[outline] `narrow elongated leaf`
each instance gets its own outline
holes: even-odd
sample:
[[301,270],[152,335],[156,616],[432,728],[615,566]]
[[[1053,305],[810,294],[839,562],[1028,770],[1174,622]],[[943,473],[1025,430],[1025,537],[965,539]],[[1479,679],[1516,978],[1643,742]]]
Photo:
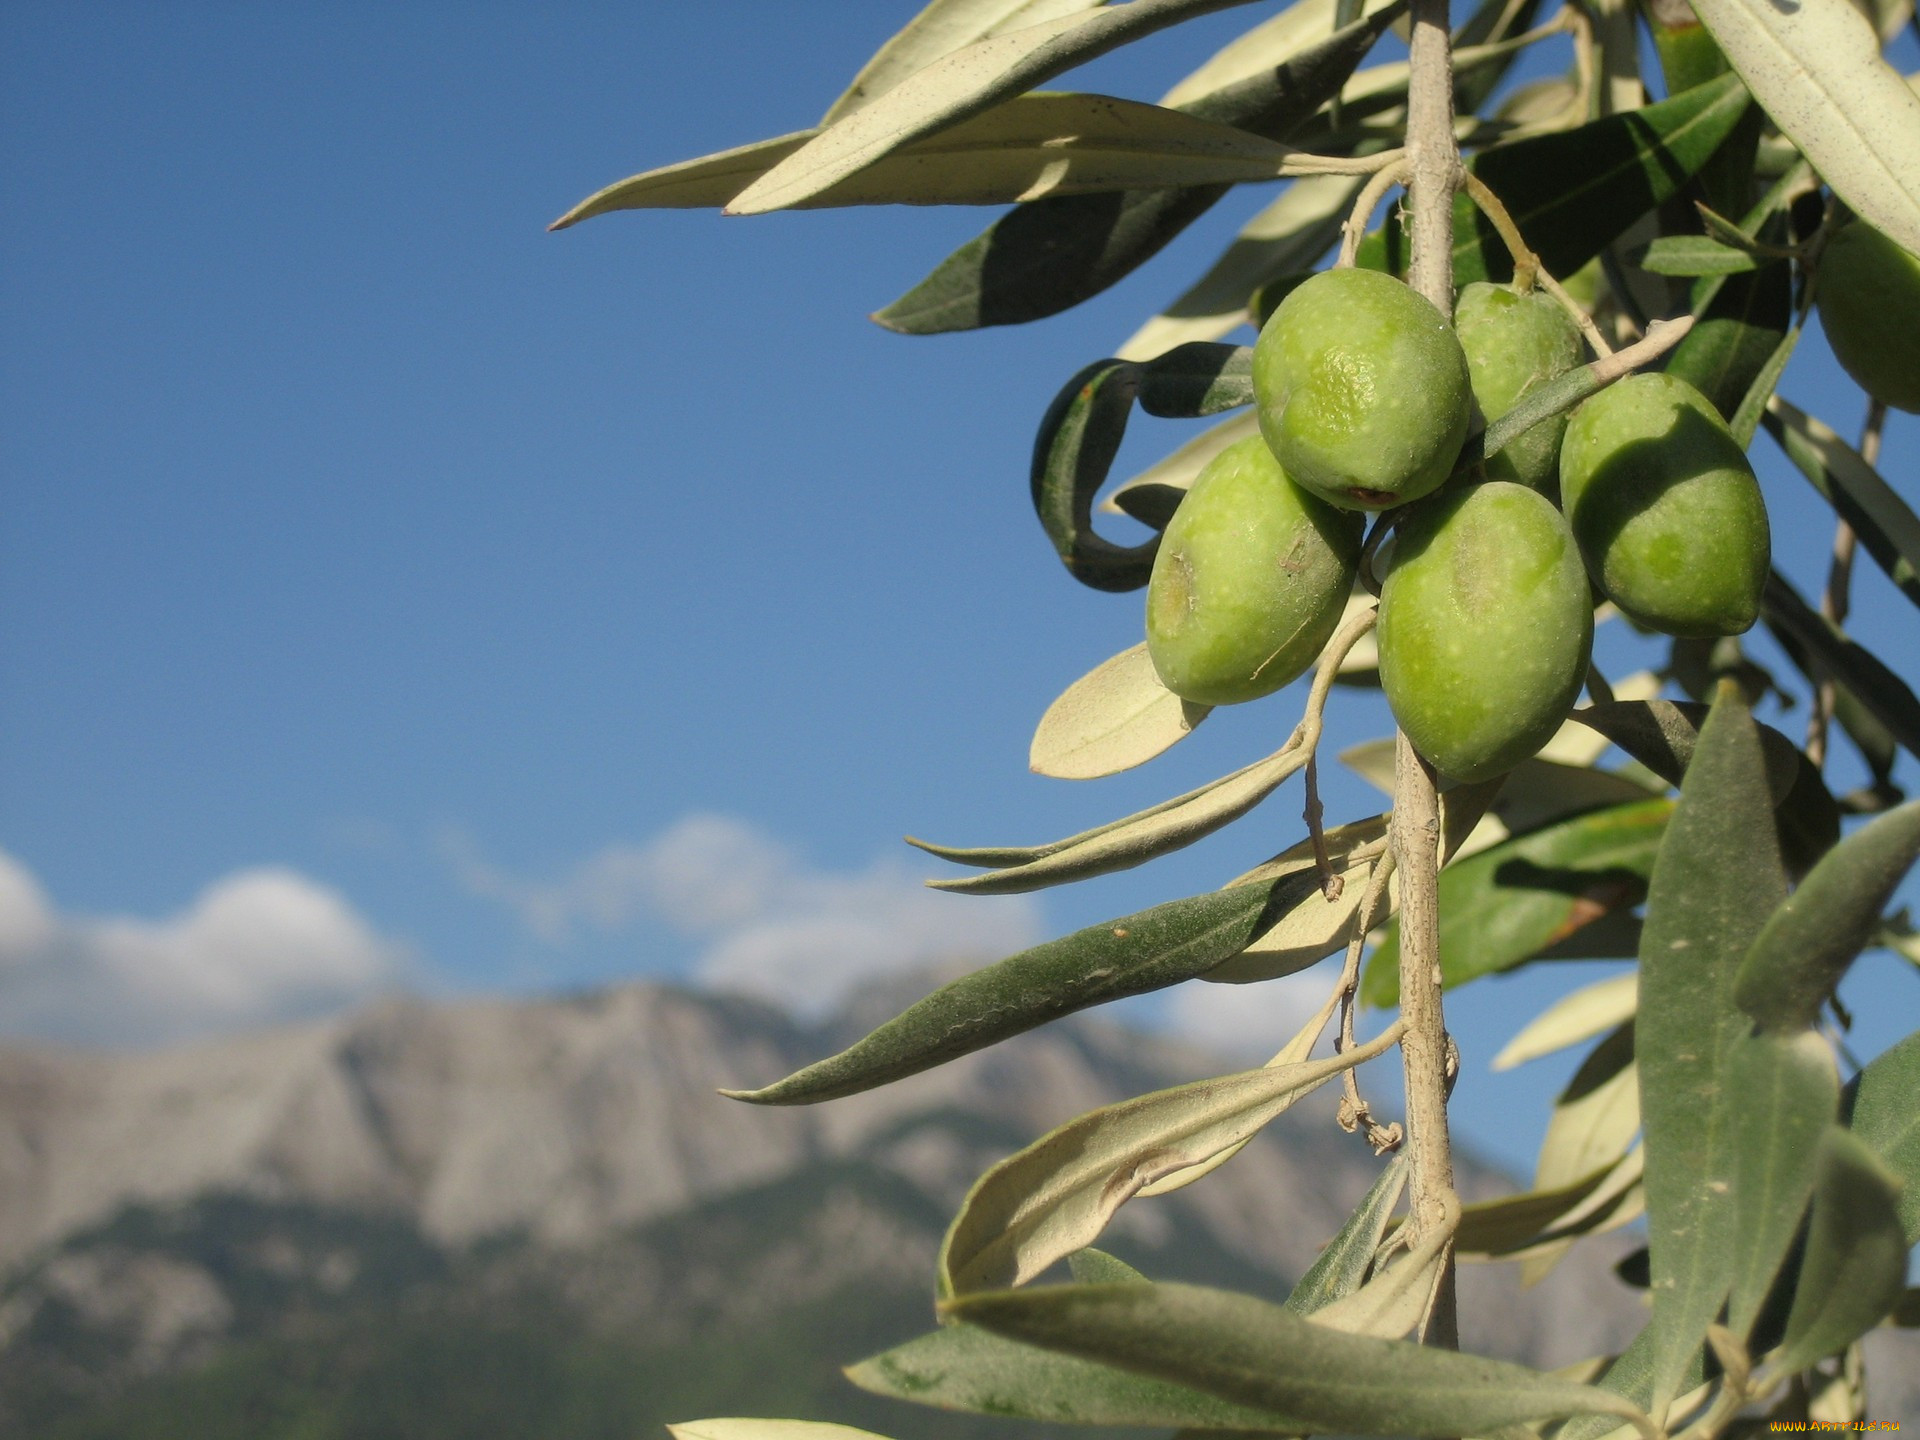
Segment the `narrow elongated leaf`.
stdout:
[[1738,973],[1734,1000],[1767,1031],[1784,1032],[1811,1027],[1843,974],[1878,931],[1885,906],[1920,853],[1920,800],[1887,812],[1843,840],[1816,864],[1793,894],[1768,919]]
[[1638,1150],[1628,1157],[1549,1190],[1532,1190],[1465,1206],[1455,1244],[1462,1255],[1513,1256],[1561,1235],[1576,1216],[1600,1214],[1608,1205],[1617,1204],[1624,1192],[1639,1182],[1641,1172]]
[[1169,418],[1197,418],[1252,404],[1254,399],[1251,374],[1252,348],[1192,341],[1141,365],[1140,404],[1148,413]]
[[1672,1398],[1732,1284],[1732,1187],[1736,1165],[1729,1085],[1729,1057],[1745,1039],[1750,1024],[1732,1003],[1733,977],[1765,918],[1786,894],[1785,875],[1774,838],[1771,801],[1758,733],[1736,686],[1723,681],[1682,782],[1681,796],[1652,871],[1641,956],[1638,1037],[1656,1356],[1653,1411],[1658,1415]]
[[1696,286],[1693,303],[1696,325],[1666,359],[1665,371],[1696,386],[1730,422],[1784,340],[1792,318],[1791,274],[1788,266],[1778,263],[1759,272]]
[[934,0],[876,53],[822,119],[824,127],[861,108],[935,60],[985,38],[1096,7],[1105,0]]
[[1358,1289],[1312,1314],[1313,1323],[1347,1333],[1387,1339],[1400,1339],[1419,1326],[1427,1314],[1443,1270],[1452,1260],[1452,1235],[1447,1229],[1437,1229],[1405,1253],[1390,1260]]
[[1762,613],[1768,628],[1803,671],[1816,666],[1844,688],[1910,753],[1920,755],[1920,698],[1886,665],[1807,604],[1791,584],[1777,570],[1770,573],[1763,596]]
[[1070,1271],[1075,1282],[1085,1284],[1118,1283],[1151,1283],[1149,1277],[1108,1253],[1092,1247],[1084,1247],[1067,1257]]
[[[1518,141],[1481,152],[1469,166],[1502,199],[1524,236],[1553,274],[1572,274],[1626,232],[1638,218],[1670,199],[1723,143],[1751,102],[1738,77],[1727,75],[1650,106],[1600,119],[1570,131]],[[1455,203],[1454,283],[1511,277],[1511,261],[1497,234],[1463,191]],[[1373,234],[1361,247],[1359,263],[1372,268],[1405,271],[1404,240],[1390,229]]]
[[1366,13],[1377,13],[1392,7],[1384,0],[1369,0],[1344,20],[1338,17],[1335,0],[1299,0],[1239,35],[1168,91],[1160,103],[1176,107],[1200,102],[1235,85],[1252,80],[1284,64],[1325,37]]
[[[1651,700],[1621,700],[1574,709],[1570,718],[1600,734],[1671,785],[1680,785],[1710,707],[1700,703]],[[1771,803],[1777,806],[1789,796],[1804,762],[1793,743],[1771,727],[1757,724]]]
[[[1656,1351],[1654,1331],[1650,1326],[1643,1329],[1625,1349],[1607,1363],[1595,1385],[1645,1408],[1651,1399]],[[1619,1429],[1619,1422],[1611,1418],[1588,1416],[1571,1419],[1556,1433],[1555,1440],[1595,1440]],[[1698,1391],[1698,1395],[1686,1394],[1678,1408],[1684,1413],[1690,1402],[1704,1395],[1705,1350],[1697,1354],[1688,1373],[1681,1382],[1683,1392]]]
[[[1547,1191],[1579,1181],[1583,1177],[1613,1168],[1629,1150],[1640,1124],[1637,1071],[1633,1059],[1633,1031],[1630,1021],[1622,1024],[1585,1059],[1556,1101],[1539,1151],[1534,1180],[1535,1190]],[[1530,1256],[1522,1268],[1522,1284],[1534,1285],[1555,1267],[1573,1242],[1568,1239]]]
[[1920,605],[1920,519],[1873,467],[1828,426],[1774,395],[1762,423],[1805,477],[1852,527],[1869,554],[1908,599]]
[[1775,5],[1766,0],[1695,0],[1694,9],[1767,113],[1854,211],[1908,250],[1920,253],[1920,98],[1882,58],[1875,28],[1852,5],[1826,4]]
[[973,1187],[946,1236],[938,1263],[942,1296],[1021,1285],[1097,1237],[1120,1207],[1148,1184],[1245,1142],[1302,1096],[1398,1042],[1397,1028],[1371,1042],[1327,1060],[1269,1067],[1185,1085],[1105,1107],[1076,1118],[989,1170]]
[[1907,1243],[1920,1242],[1920,1032],[1915,1032],[1874,1059],[1857,1077],[1849,1122],[1850,1129],[1879,1156],[1904,1183],[1899,1207]]
[[1249,411],[1234,415],[1202,432],[1161,460],[1121,484],[1099,508],[1109,513],[1124,514],[1163,531],[1179,502],[1207,463],[1231,444],[1258,432],[1258,415]]
[[666,1427],[676,1440],[885,1440],[871,1432],[839,1424],[798,1420],[749,1418],[719,1418],[670,1424]]
[[1635,263],[1652,273],[1669,276],[1692,277],[1752,272],[1768,261],[1750,251],[1737,248],[1706,236],[1677,235],[1658,238],[1639,255]]
[[1309,753],[1302,748],[1280,752],[1194,793],[1184,803],[1154,810],[1116,827],[1100,830],[1088,839],[1027,862],[960,879],[929,882],[934,888],[968,894],[1020,893],[1130,868],[1194,843],[1246,814],[1306,764]]
[[1182,1285],[1070,1286],[970,1295],[947,1303],[947,1314],[1007,1336],[1169,1380],[1288,1416],[1292,1429],[1321,1432],[1439,1437],[1480,1433],[1499,1426],[1586,1412],[1635,1414],[1619,1397],[1509,1363],[1396,1341],[1344,1334],[1252,1297]]
[[1830,1128],[1820,1149],[1807,1244],[1780,1354],[1773,1366],[1778,1373],[1791,1373],[1839,1351],[1880,1322],[1901,1300],[1905,1286],[1907,1249],[1899,1216],[1900,1181],[1857,1136],[1837,1126]]
[[[1578,815],[1510,840],[1447,867],[1440,876],[1440,962],[1445,984],[1451,987],[1516,966],[1611,911],[1637,904],[1646,893],[1646,882],[1674,805],[1666,799],[1649,799]],[[1396,926],[1374,952],[1363,980],[1363,995],[1369,1004],[1383,1007],[1398,1002],[1398,935]]]
[[1492,1061],[1494,1071],[1503,1071],[1576,1044],[1611,1029],[1632,1018],[1637,1008],[1637,973],[1627,972],[1582,988],[1562,997],[1514,1036]]
[[1070,686],[1043,714],[1030,748],[1030,768],[1037,773],[1067,779],[1090,779],[1116,773],[1146,762],[1185,738],[1211,711],[1209,706],[1182,699],[1162,684],[1142,643],[1106,661]]
[[846,1369],[852,1383],[870,1392],[943,1409],[1056,1423],[1251,1432],[1284,1429],[1283,1417],[1176,1384],[1001,1337],[969,1324],[948,1325]]
[[1407,1157],[1397,1154],[1387,1165],[1342,1228],[1290,1292],[1283,1306],[1296,1314],[1307,1315],[1355,1291],[1363,1282],[1407,1178]]
[[728,207],[730,213],[751,214],[791,207],[819,194],[907,144],[962,122],[1079,64],[1187,18],[1248,2],[1244,0],[1132,0],[1124,3],[1057,17],[1010,33],[985,38],[932,62],[864,107],[838,120],[735,198]]
[[1801,332],[1796,326],[1782,335],[1757,372],[1728,422],[1730,430],[1743,451],[1750,446],[1767,407],[1797,346]]
[[[1050,198],[1021,205],[951,255],[911,291],[873,317],[879,324],[903,333],[927,334],[1025,322],[1059,313],[1108,288],[1150,258],[1226,193],[1227,186],[1214,185]],[[1400,6],[1393,5],[1342,30],[1274,70],[1180,107],[1188,113],[1274,140],[1284,140],[1338,92]]]
[[1839,1083],[1830,1047],[1819,1035],[1804,1030],[1796,1035],[1749,1037],[1733,1051],[1729,1073],[1734,1154],[1734,1261],[1727,1324],[1736,1336],[1747,1339],[1797,1231],[1814,1186],[1822,1138],[1833,1126],[1839,1098]]
[[1266,886],[1248,885],[1170,902],[1036,946],[950,983],[843,1051],[760,1090],[722,1092],[753,1104],[813,1104],[870,1089],[938,1065],[1083,1008],[1173,985],[1213,967],[1242,947],[1301,897],[1312,885],[1290,878]]
[[1137,365],[1105,359],[1083,368],[1058,394],[1043,417],[1036,440],[1031,469],[1031,498],[1042,527],[1073,578],[1095,589],[1120,592],[1146,585],[1159,541],[1158,535],[1136,546],[1117,546],[1094,532],[1091,513],[1094,497],[1105,481],[1122,442],[1142,375]]

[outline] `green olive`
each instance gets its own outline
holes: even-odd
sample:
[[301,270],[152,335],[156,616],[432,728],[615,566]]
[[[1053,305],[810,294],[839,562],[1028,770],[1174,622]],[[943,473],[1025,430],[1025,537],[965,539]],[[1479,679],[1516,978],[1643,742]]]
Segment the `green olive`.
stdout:
[[1256,699],[1284,686],[1310,667],[1338,624],[1354,580],[1363,526],[1362,516],[1340,510],[1291,482],[1257,435],[1227,447],[1206,465],[1171,518],[1155,559],[1147,595],[1146,628],[1149,655],[1164,685],[1187,700],[1216,705]]
[[[1580,363],[1582,339],[1576,324],[1556,301],[1538,289],[1523,295],[1508,286],[1475,282],[1465,286],[1456,305],[1455,330],[1467,358],[1474,395],[1488,423],[1501,418],[1534,389]],[[1551,495],[1557,487],[1558,452],[1568,419],[1562,414],[1534,425],[1485,462],[1487,477],[1521,483]]]
[[1836,358],[1851,377],[1871,395],[1893,408],[1920,412],[1920,260],[1873,227],[1855,219],[1839,230],[1827,245],[1820,260],[1817,302],[1824,330]]
[[1626,615],[1651,628],[1684,638],[1739,634],[1755,623],[1770,562],[1770,532],[1762,494],[1743,450],[1711,402],[1688,382],[1664,373],[1630,376],[1590,398],[1575,412],[1562,444],[1561,498],[1594,580]]
[[1410,501],[1435,489],[1450,474],[1468,430],[1471,392],[1467,360],[1444,314],[1401,282],[1377,271],[1345,269],[1320,273],[1289,292],[1263,328],[1254,350],[1252,373],[1262,434],[1290,478],[1342,507],[1375,511]]
[[1587,675],[1593,631],[1592,600],[1578,549],[1564,516],[1539,492],[1510,481],[1452,487],[1412,510],[1399,524],[1382,593],[1378,637],[1381,682],[1393,715],[1416,749],[1439,770],[1458,781],[1477,781],[1503,773],[1535,753],[1563,722]]

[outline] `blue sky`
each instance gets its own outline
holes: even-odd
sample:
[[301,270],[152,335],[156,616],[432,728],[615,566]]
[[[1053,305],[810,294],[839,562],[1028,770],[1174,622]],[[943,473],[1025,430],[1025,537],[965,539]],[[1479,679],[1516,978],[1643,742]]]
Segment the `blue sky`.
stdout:
[[[912,883],[934,868],[896,841],[904,831],[959,843],[1039,841],[1130,811],[1273,749],[1295,719],[1297,693],[1221,716],[1142,772],[1076,786],[1025,772],[1032,723],[1069,680],[1140,637],[1140,599],[1084,591],[1055,562],[1024,500],[1031,429],[1058,384],[1180,290],[1265,196],[1237,196],[1126,284],[1055,322],[965,336],[907,340],[865,320],[989,218],[967,209],[826,211],[741,221],[693,211],[614,216],[553,236],[544,223],[620,175],[808,125],[913,5],[68,4],[13,1],[0,8],[0,464],[7,517],[0,527],[0,850],[1,947],[9,926],[72,963],[22,991],[0,1030],[57,1037],[151,1040],[329,1008],[396,979],[429,991],[558,989],[645,973],[751,977],[804,1004],[896,957],[1003,948],[1218,883],[1299,837],[1298,793],[1284,792],[1246,823],[1165,863],[1025,903],[923,896]],[[1452,1013],[1470,1058],[1461,1122],[1485,1147],[1525,1164],[1551,1089],[1539,1072],[1494,1082],[1475,1065],[1574,969],[1467,991]],[[1073,84],[1152,99],[1266,6],[1215,17],[1090,66]],[[1803,482],[1761,449],[1780,562],[1813,589],[1831,528]],[[1850,434],[1861,409],[1814,335],[1792,364],[1785,392]],[[1863,562],[1856,629],[1890,656],[1913,656],[1920,617]],[[1858,980],[1867,1049],[1897,1036],[1920,981],[1879,959]],[[1332,716],[1339,741],[1386,733],[1378,699],[1343,695]],[[314,962],[263,979],[249,970],[260,923]],[[1886,473],[1912,497],[1914,417],[1890,427]],[[1141,421],[1121,465],[1152,460],[1191,430]],[[1327,775],[1329,813],[1347,819],[1379,808],[1359,781]],[[1601,654],[1617,674],[1652,653],[1610,633]],[[152,983],[69,982],[89,965]]]

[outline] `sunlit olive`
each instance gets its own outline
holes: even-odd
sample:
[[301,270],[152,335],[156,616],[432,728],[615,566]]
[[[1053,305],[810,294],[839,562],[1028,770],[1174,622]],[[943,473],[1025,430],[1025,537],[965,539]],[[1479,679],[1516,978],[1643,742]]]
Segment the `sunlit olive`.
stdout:
[[1164,685],[1186,699],[1224,705],[1257,698],[1283,687],[1312,664],[1337,624],[1354,581],[1363,517],[1338,509],[1290,481],[1258,435],[1227,447],[1204,468],[1165,530],[1148,586],[1146,624],[1149,655]]
[[1378,641],[1381,682],[1396,721],[1420,753],[1445,775],[1468,782],[1497,776],[1535,753],[1563,722],[1587,674],[1593,629],[1590,589],[1572,533],[1560,512],[1538,492],[1513,482],[1493,481],[1446,490],[1413,509],[1397,528],[1381,601]]
[[1857,219],[1842,227],[1827,245],[1820,260],[1817,302],[1824,330],[1834,354],[1848,374],[1870,394],[1891,407],[1920,412],[1920,259],[1871,226]]
[[1678,637],[1706,637],[1741,633],[1755,623],[1770,562],[1770,534],[1764,500],[1743,450],[1711,403],[1695,387],[1672,375],[1653,373],[1629,377],[1594,395],[1575,412],[1562,444],[1561,499],[1595,582],[1626,614],[1646,626]]
[[[1581,335],[1563,307],[1539,289],[1522,294],[1507,286],[1475,281],[1464,288],[1456,305],[1455,330],[1468,361],[1474,395],[1488,423],[1506,415],[1523,397],[1580,362]],[[1568,421],[1564,414],[1535,424],[1484,462],[1488,478],[1519,482],[1552,495],[1557,487],[1558,450]]]
[[1445,316],[1421,296],[1393,277],[1369,270],[1345,269],[1320,273],[1292,290],[1268,319],[1255,346],[1252,367],[1261,431],[1290,478],[1343,507],[1376,510],[1417,499],[1447,479],[1470,424],[1470,382],[1466,358]]

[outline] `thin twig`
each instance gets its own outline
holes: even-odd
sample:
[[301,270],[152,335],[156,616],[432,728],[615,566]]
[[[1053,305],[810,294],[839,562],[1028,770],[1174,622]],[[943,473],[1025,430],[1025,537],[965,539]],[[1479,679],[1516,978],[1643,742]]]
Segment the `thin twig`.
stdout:
[[[1389,830],[1400,881],[1400,1003],[1407,1030],[1402,1042],[1410,1152],[1409,1189],[1414,1241],[1443,1225],[1454,1189],[1447,1111],[1447,1039],[1442,1008],[1438,956],[1437,872],[1440,826],[1434,773],[1403,733],[1397,731],[1394,806]],[[1408,283],[1446,315],[1452,311],[1452,215],[1459,161],[1455,143],[1448,0],[1413,0],[1409,66],[1408,137],[1411,260]],[[1449,1254],[1421,1340],[1448,1348],[1457,1347],[1457,1313]]]
[[1586,680],[1586,688],[1592,702],[1596,704],[1612,704],[1615,700],[1615,696],[1608,681],[1597,665],[1590,662]]
[[1343,228],[1342,244],[1335,268],[1350,268],[1354,265],[1358,249],[1366,232],[1367,224],[1374,210],[1389,190],[1405,181],[1407,173],[1403,150],[1395,163],[1376,172],[1359,193]]
[[[1360,973],[1360,961],[1367,936],[1375,923],[1395,865],[1391,850],[1381,850],[1369,871],[1367,885],[1356,911],[1337,992],[1340,999],[1340,1022],[1335,1044],[1335,1053],[1344,1053],[1355,1047],[1354,1012]],[[1368,1104],[1361,1096],[1353,1069],[1343,1072],[1343,1096],[1338,1115],[1340,1125],[1350,1133],[1364,1128],[1366,1138],[1377,1154],[1399,1147],[1405,1134],[1397,1122],[1382,1127],[1373,1118]]]
[[1641,339],[1619,351],[1604,355],[1588,367],[1599,386],[1610,384],[1662,355],[1677,345],[1693,328],[1696,318],[1690,314],[1671,319],[1653,321]]
[[1338,900],[1344,887],[1344,878],[1333,871],[1323,827],[1324,814],[1317,785],[1317,754],[1308,758],[1304,774],[1305,805],[1303,817],[1307,826],[1324,897],[1330,903]]
[[1553,298],[1574,321],[1598,358],[1608,358],[1614,353],[1613,348],[1597,325],[1591,313],[1569,294],[1557,279],[1542,267],[1536,272],[1539,285]]
[[[1844,518],[1837,519],[1830,566],[1820,612],[1837,626],[1843,624],[1850,611],[1850,580],[1857,543],[1855,532]],[[1827,754],[1829,729],[1837,701],[1836,685],[1831,675],[1824,675],[1816,687],[1805,745],[1806,757],[1817,769],[1823,767]],[[1869,405],[1858,448],[1862,458],[1870,467],[1878,464],[1887,405],[1874,398]]]
[[1304,151],[1292,151],[1281,161],[1275,173],[1280,178],[1320,175],[1372,175],[1397,165],[1404,159],[1404,152],[1396,149],[1365,155],[1341,156],[1322,155]]
[[1504,204],[1485,182],[1462,166],[1458,171],[1461,186],[1485,216],[1491,221],[1509,252],[1514,268],[1514,288],[1524,294],[1532,289],[1540,266],[1539,258],[1527,244]]

